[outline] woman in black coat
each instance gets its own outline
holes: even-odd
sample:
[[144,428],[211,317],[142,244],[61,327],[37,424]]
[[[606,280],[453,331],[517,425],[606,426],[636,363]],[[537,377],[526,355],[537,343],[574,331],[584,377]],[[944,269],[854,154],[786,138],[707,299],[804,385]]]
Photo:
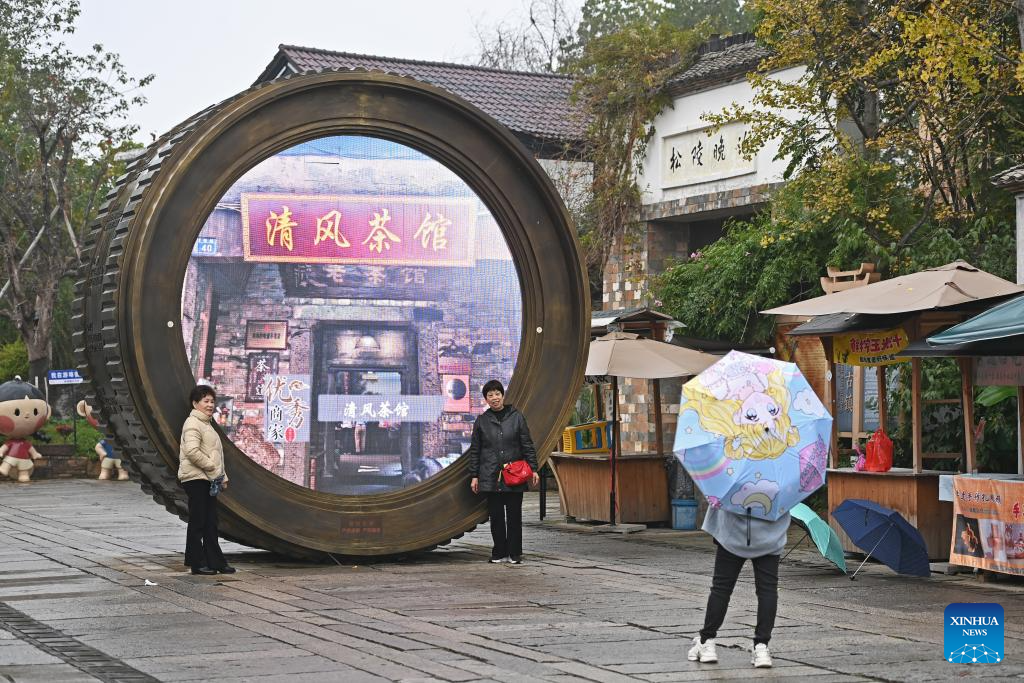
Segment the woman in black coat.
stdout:
[[539,480],[536,452],[525,418],[512,407],[504,405],[504,387],[499,380],[489,380],[481,390],[489,408],[475,420],[469,455],[470,486],[473,492],[486,494],[493,545],[490,563],[500,563],[506,559],[514,565],[522,562],[522,511],[523,493],[528,487],[527,483],[511,488],[500,478],[501,466],[519,460],[526,460],[532,471],[531,484],[536,486]]

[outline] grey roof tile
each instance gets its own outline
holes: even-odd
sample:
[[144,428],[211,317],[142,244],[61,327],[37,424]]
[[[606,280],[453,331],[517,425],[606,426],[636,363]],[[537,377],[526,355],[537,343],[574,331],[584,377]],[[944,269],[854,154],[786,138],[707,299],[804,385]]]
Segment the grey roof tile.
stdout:
[[741,77],[756,69],[761,61],[772,54],[769,49],[757,43],[751,34],[739,34],[722,38],[713,38],[702,46],[696,62],[674,79],[669,87],[674,96]]
[[321,49],[282,45],[279,52],[297,72],[329,69],[360,69],[375,70],[416,79],[442,88],[462,97],[516,132],[546,140],[572,142],[581,140],[583,127],[578,110],[570,102],[573,79],[563,75],[508,71],[461,64],[421,61],[328,51]]
[[1009,190],[1019,190],[1024,189],[1024,164],[1012,167],[993,176],[990,180],[995,186],[1005,188]]

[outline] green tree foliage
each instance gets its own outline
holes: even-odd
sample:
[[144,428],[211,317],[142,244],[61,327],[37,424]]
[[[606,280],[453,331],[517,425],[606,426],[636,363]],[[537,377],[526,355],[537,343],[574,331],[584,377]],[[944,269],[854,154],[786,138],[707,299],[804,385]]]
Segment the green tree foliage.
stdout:
[[73,54],[61,40],[73,31],[79,8],[78,0],[15,0],[0,4],[0,259],[8,284],[0,303],[0,314],[14,326],[24,343],[31,367],[30,375],[44,375],[51,359],[51,342],[54,337],[55,307],[64,280],[79,263],[81,239],[111,178],[118,172],[114,159],[117,152],[128,147],[137,127],[124,121],[130,107],[143,101],[137,90],[151,79],[136,80],[127,75],[117,56],[97,45],[86,55]]
[[574,66],[577,76],[572,98],[586,113],[586,157],[593,165],[593,227],[583,238],[587,262],[602,267],[612,244],[623,239],[628,243],[629,228],[635,224],[640,204],[640,193],[635,181],[653,130],[653,119],[672,102],[667,88],[671,80],[693,63],[697,47],[705,36],[702,29],[684,30],[666,23],[654,24],[643,21],[628,25],[616,32],[590,40]]
[[0,345],[0,383],[11,380],[16,376],[27,378],[29,372],[28,355],[23,341],[20,337]]
[[562,41],[562,62],[571,66],[582,57],[584,51],[592,41],[609,36],[622,30],[628,26],[640,24],[671,26],[680,29],[692,29],[702,26],[709,32],[725,34],[739,33],[749,30],[752,26],[751,16],[744,10],[744,3],[739,0],[587,0],[583,6],[579,23],[571,39]]
[[[759,17],[757,36],[773,53],[749,79],[754,89],[753,102],[706,117],[713,124],[743,121],[752,128],[744,150],[752,155],[770,140],[780,141],[779,157],[789,159],[788,184],[773,196],[770,209],[747,224],[732,224],[724,238],[667,271],[655,290],[670,312],[697,334],[738,342],[768,343],[773,320],[757,314],[762,309],[822,294],[817,281],[827,264],[847,269],[863,261],[876,262],[888,277],[962,259],[1002,277],[1013,279],[1014,223],[1011,198],[990,185],[991,175],[1021,160],[1022,55],[1013,4],[999,0],[941,0],[925,3],[897,0],[869,3],[859,0],[752,0]],[[977,416],[986,420],[985,438],[978,450],[982,468],[1006,470],[1012,454],[1012,401],[979,408]],[[924,398],[951,398],[959,395],[959,373],[952,363],[925,361]],[[926,417],[927,448],[956,451],[963,442],[962,421],[934,414]],[[909,420],[893,433],[898,453],[909,458]],[[908,381],[891,397],[895,414],[909,412]],[[783,71],[802,64],[803,72]]]
[[692,28],[705,23],[711,31],[724,35],[747,32],[753,29],[754,23],[753,15],[747,10],[747,3],[737,0],[672,0],[665,3],[664,18],[672,24],[681,28]]

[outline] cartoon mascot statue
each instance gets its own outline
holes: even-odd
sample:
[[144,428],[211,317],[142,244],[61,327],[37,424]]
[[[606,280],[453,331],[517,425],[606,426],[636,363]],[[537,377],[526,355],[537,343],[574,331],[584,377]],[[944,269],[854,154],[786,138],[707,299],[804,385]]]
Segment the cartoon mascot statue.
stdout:
[[16,476],[19,483],[29,483],[34,464],[41,456],[27,439],[41,429],[50,417],[51,411],[42,393],[34,386],[22,381],[19,376],[13,380],[0,384],[0,432],[6,439],[0,450],[0,476]]
[[[129,479],[128,471],[122,464],[121,458],[116,457],[112,446],[106,439],[102,439],[93,447],[100,460],[100,472],[98,480],[111,480],[112,470],[117,470],[117,480],[124,481]],[[92,413],[92,407],[83,400],[77,404],[76,409],[78,415],[86,419],[89,424],[99,430],[99,423]]]

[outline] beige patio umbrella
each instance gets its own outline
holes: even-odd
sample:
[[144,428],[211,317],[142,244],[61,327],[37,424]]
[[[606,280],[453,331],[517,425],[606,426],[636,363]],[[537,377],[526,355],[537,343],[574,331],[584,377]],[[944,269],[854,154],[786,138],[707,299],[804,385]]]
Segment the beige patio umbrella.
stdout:
[[787,305],[763,311],[764,314],[815,316],[842,313],[880,314],[894,314],[942,308],[975,301],[1020,293],[1024,288],[958,260],[946,265]]
[[[616,460],[621,450],[621,433],[618,418],[618,377],[658,380],[662,378],[696,375],[720,359],[718,356],[655,340],[643,338],[631,333],[614,332],[591,341],[585,375],[590,376],[611,376],[613,391],[613,446],[609,457],[611,473],[610,500],[610,524],[616,524]],[[660,423],[658,435],[660,445]],[[660,396],[656,396],[656,401],[660,401]]]

